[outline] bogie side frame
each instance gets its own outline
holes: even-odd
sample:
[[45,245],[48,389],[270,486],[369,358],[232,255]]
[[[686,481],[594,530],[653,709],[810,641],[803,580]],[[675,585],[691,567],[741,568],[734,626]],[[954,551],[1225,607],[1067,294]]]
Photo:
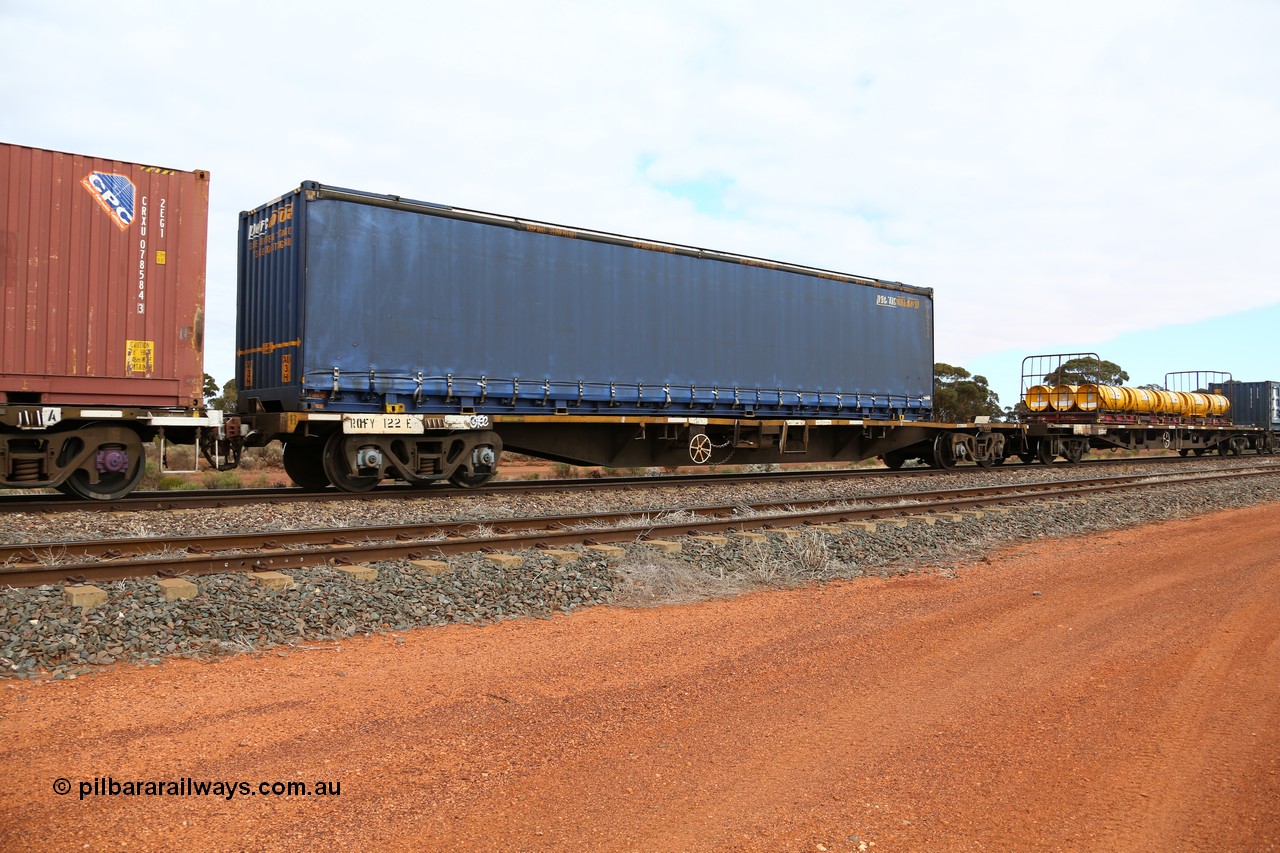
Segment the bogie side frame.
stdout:
[[222,412],[188,408],[81,406],[52,406],[0,403],[0,488],[52,488],[87,499],[112,500],[125,496],[137,486],[146,472],[144,444],[158,440],[174,444],[195,444],[213,468],[224,470],[237,465],[240,442],[238,418],[225,418]]

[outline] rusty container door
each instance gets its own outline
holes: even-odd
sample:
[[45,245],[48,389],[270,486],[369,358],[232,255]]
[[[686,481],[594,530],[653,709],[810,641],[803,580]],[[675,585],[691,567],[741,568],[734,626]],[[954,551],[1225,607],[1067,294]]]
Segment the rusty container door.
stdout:
[[209,177],[206,171],[183,171],[0,143],[0,247],[3,251],[0,284],[0,403],[172,407],[194,406],[202,403],[203,339]]

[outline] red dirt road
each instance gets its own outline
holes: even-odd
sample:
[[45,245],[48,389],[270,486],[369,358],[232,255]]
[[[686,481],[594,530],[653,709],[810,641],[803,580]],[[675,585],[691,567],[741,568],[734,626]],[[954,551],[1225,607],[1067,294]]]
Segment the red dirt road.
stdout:
[[[1280,504],[1076,540],[1023,546],[947,578],[935,575],[869,580],[681,607],[589,610],[567,618],[431,630],[341,643],[339,650],[275,652],[212,664],[185,662],[42,685],[14,682],[0,686],[0,846],[4,849],[283,849],[314,848],[745,850],[1280,850]],[[81,780],[132,780],[338,781],[340,797],[77,797]],[[59,776],[73,782],[68,796],[51,790]]]

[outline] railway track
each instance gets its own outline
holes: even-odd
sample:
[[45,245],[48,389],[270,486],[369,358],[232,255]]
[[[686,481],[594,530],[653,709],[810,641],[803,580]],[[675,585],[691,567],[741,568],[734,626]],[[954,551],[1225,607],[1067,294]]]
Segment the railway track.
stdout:
[[1275,466],[1250,464],[1196,472],[1154,475],[1143,473],[929,491],[905,492],[839,499],[826,498],[632,511],[354,528],[243,533],[204,536],[106,540],[0,546],[0,585],[29,586],[53,583],[116,580],[129,577],[192,575],[236,571],[262,571],[401,559],[425,559],[467,552],[614,543],[679,536],[855,522],[874,522],[987,509],[991,507],[1098,494],[1136,488],[1278,474]]
[[[250,504],[277,504],[311,502],[359,501],[383,499],[466,498],[497,494],[529,494],[578,489],[601,491],[715,484],[818,481],[851,478],[920,477],[974,470],[1027,470],[1023,463],[1012,463],[1002,468],[939,469],[923,467],[892,470],[886,468],[812,469],[749,473],[718,473],[548,480],[497,481],[478,488],[461,488],[447,484],[418,489],[401,484],[389,484],[364,493],[350,493],[331,489],[312,491],[293,487],[144,492],[110,502],[81,499],[70,495],[30,493],[0,495],[0,512],[117,512],[229,507]],[[1126,465],[1160,466],[1187,463],[1181,457],[1131,457],[1087,460],[1072,466],[1079,470]],[[1224,465],[1234,460],[1221,460]]]

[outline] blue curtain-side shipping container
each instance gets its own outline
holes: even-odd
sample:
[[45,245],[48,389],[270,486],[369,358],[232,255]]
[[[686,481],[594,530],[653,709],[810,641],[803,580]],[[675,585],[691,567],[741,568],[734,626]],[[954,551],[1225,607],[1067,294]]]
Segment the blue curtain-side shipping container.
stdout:
[[933,405],[933,290],[758,259],[310,184],[240,217],[237,378],[242,399],[253,399],[265,410],[379,411],[400,404],[409,412],[546,413],[613,415],[668,413],[875,417],[927,420]]

